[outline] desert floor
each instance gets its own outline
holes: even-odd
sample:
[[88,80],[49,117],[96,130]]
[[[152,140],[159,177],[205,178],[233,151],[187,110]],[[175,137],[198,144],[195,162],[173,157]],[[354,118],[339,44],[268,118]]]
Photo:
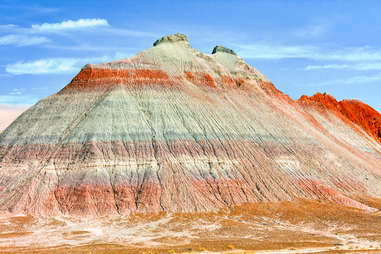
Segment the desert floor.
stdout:
[[[141,215],[87,219],[67,217],[35,218],[30,216],[20,215],[16,216],[3,214],[0,218],[0,253],[267,253],[381,253],[381,212],[371,213],[346,207],[306,200],[296,200],[291,202],[249,204],[215,213]],[[356,197],[356,199],[381,210],[381,200],[372,199],[364,197]]]

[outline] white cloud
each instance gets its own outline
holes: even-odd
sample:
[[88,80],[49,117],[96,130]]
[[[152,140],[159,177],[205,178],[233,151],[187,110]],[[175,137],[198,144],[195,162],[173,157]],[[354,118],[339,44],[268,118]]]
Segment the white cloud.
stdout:
[[23,91],[24,90],[19,88],[15,88],[8,94],[11,95],[21,95]]
[[310,70],[329,69],[347,69],[363,71],[372,70],[381,70],[381,63],[379,62],[375,62],[373,63],[369,63],[349,64],[336,64],[316,65],[309,65],[304,68],[304,70]]
[[259,43],[257,44],[239,44],[233,45],[238,49],[236,50],[242,58],[255,59],[268,59],[268,60],[292,58],[297,59],[305,59],[329,61],[346,61],[350,62],[363,61],[363,62],[370,61],[381,61],[381,50],[368,47],[353,47],[341,49],[325,49],[317,46],[301,45],[276,45]]
[[330,50],[326,51],[320,50],[320,51],[316,56],[316,60],[349,61],[355,62],[356,61],[380,61],[381,59],[381,52],[379,49],[375,49],[367,47],[354,47],[350,48],[345,48],[342,50]]
[[71,20],[63,21],[59,23],[52,23],[34,24],[32,25],[32,29],[38,31],[51,31],[70,30],[84,28],[94,27],[99,26],[107,26],[109,25],[106,19],[100,19],[94,18],[96,19],[85,19]]
[[15,75],[22,74],[37,74],[60,73],[71,72],[75,71],[76,67],[75,67],[81,59],[71,58],[52,58],[50,59],[44,59],[28,62],[19,62],[12,64],[6,65],[6,71]]
[[135,30],[122,28],[106,27],[101,30],[110,34],[114,34],[120,36],[141,37],[147,37],[158,38],[160,35],[160,33],[148,32]]
[[249,44],[247,45],[236,45],[240,56],[245,58],[256,59],[275,59],[296,58],[309,58],[319,49],[312,46],[289,46],[281,45],[259,44]]
[[361,75],[349,77],[348,78],[338,79],[326,81],[325,82],[315,83],[312,85],[310,86],[322,86],[339,85],[343,85],[362,84],[376,82],[377,82],[381,81],[381,73],[376,73],[378,74],[370,75]]
[[325,65],[308,65],[303,69],[306,70],[310,70],[327,69],[349,69],[350,67],[350,65],[344,64],[329,64]]
[[50,41],[48,38],[39,36],[34,36],[22,35],[11,34],[11,35],[0,36],[0,45],[5,46],[11,45],[18,46],[26,46],[42,44],[46,43]]
[[30,105],[35,103],[38,99],[34,97],[26,94],[24,94],[24,88],[14,88],[7,94],[0,94],[0,106],[3,105],[12,105],[11,107],[17,106],[22,107],[26,105]]
[[327,32],[327,25],[320,24],[318,25],[309,26],[294,32],[293,34],[298,37],[309,38],[313,37],[317,37],[321,36]]
[[51,74],[70,73],[74,73],[79,71],[82,66],[90,62],[95,63],[93,62],[98,62],[107,61],[111,59],[110,57],[103,56],[105,57],[83,58],[53,58],[41,59],[33,61],[25,62],[18,62],[11,64],[6,65],[6,72],[16,75],[25,74]]
[[6,24],[4,25],[0,25],[0,28],[5,29],[12,28],[16,28],[17,26],[18,25],[10,24]]
[[9,95],[0,95],[0,104],[12,105],[16,106],[15,105],[23,106],[21,105],[30,105],[35,104],[38,100],[38,99],[32,96],[26,95],[11,95],[7,94]]

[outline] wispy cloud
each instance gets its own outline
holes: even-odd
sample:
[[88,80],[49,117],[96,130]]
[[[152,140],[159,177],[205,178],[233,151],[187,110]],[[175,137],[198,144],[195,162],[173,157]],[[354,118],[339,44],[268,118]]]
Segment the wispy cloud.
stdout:
[[273,45],[260,43],[258,44],[250,44],[244,45],[240,44],[234,45],[237,47],[237,51],[239,55],[245,58],[256,59],[274,59],[297,58],[311,58],[318,49],[317,47],[309,46],[295,46],[277,45]]
[[8,94],[11,95],[21,95],[24,89],[19,88],[15,88]]
[[374,62],[373,63],[369,63],[349,64],[336,64],[316,65],[308,65],[303,69],[306,70],[310,70],[329,69],[347,69],[363,71],[372,70],[381,70],[381,62]]
[[304,59],[328,61],[347,61],[351,62],[362,61],[364,62],[369,61],[381,61],[381,50],[379,49],[367,47],[349,47],[341,49],[328,49],[315,46],[305,45],[277,45],[261,43],[256,44],[248,44],[244,45],[240,44],[235,44],[237,51],[242,57],[252,59],[266,59],[270,60],[279,59]]
[[[49,23],[35,24],[30,27],[24,27],[13,24],[6,24],[0,25],[0,46],[31,46],[38,45],[49,48],[65,50],[88,51],[125,51],[129,49],[125,47],[113,46],[109,44],[105,45],[97,44],[91,38],[95,37],[104,39],[107,38],[117,38],[119,39],[125,37],[148,37],[155,38],[159,36],[158,34],[147,31],[143,31],[125,28],[120,28],[111,26],[106,19],[94,18],[95,19],[83,18],[84,19],[72,20],[68,20],[57,23]],[[62,36],[67,38],[64,40],[57,40]],[[98,29],[88,29],[96,27]],[[4,32],[10,33],[5,35]],[[98,42],[103,40],[97,40]]]
[[39,13],[43,14],[50,13],[59,12],[60,10],[59,8],[45,7],[46,6],[37,5],[33,5],[29,6],[30,5],[26,6],[22,6],[21,8],[25,8],[23,9],[34,13]]
[[324,65],[308,65],[303,69],[306,70],[311,70],[328,69],[348,69],[352,66],[351,65],[345,64],[328,64]]
[[14,108],[15,106],[24,108],[25,105],[29,105],[34,104],[37,100],[38,99],[34,97],[26,94],[24,94],[25,89],[23,88],[13,88],[9,93],[5,94],[0,94],[0,107],[6,105],[13,105],[9,108]]
[[33,14],[37,14],[44,13],[42,14],[49,13],[57,12],[61,9],[57,8],[54,8],[42,6],[41,5],[31,4],[25,5],[17,3],[12,4],[10,1],[8,4],[0,4],[0,9],[14,9],[21,10],[25,12],[30,15]]
[[18,25],[10,24],[6,24],[4,25],[0,25],[0,28],[5,29],[9,29],[18,27],[16,26]]
[[21,74],[40,74],[59,73],[72,72],[76,70],[77,66],[82,59],[76,58],[51,58],[49,59],[43,59],[34,61],[26,62],[19,62],[12,64],[6,65],[6,71],[12,74],[18,75]]
[[327,31],[327,25],[325,24],[318,24],[320,25],[316,25],[308,26],[302,29],[300,29],[292,33],[294,35],[298,37],[309,38],[314,37],[318,37],[324,35]]
[[34,36],[15,34],[11,34],[9,35],[1,36],[0,39],[0,46],[11,46],[9,45],[18,46],[26,46],[42,44],[46,43],[51,41],[48,38],[40,36]]
[[336,79],[318,83],[315,83],[309,86],[313,87],[316,86],[320,87],[322,86],[341,85],[346,85],[361,84],[377,82],[381,81],[381,73],[375,73],[377,74],[369,75],[361,75],[340,79]]
[[6,65],[5,70],[9,73],[16,75],[27,74],[52,74],[73,73],[78,72],[81,68],[83,66],[88,63],[96,63],[101,62],[110,61],[116,58],[116,57],[121,58],[126,55],[120,53],[116,53],[115,56],[92,57],[88,58],[63,58],[65,57],[57,58],[51,58],[41,59],[33,61],[23,62],[18,62],[11,64]]
[[0,95],[0,104],[13,105],[20,105],[18,106],[25,105],[30,105],[34,104],[39,100],[36,97],[28,95]]
[[87,19],[69,20],[63,21],[59,23],[49,23],[37,24],[33,24],[32,27],[33,30],[45,32],[54,31],[71,30],[85,28],[103,26],[107,26],[109,25],[107,20],[105,19],[101,19],[96,18],[92,19]]
[[110,27],[104,27],[100,30],[109,34],[113,34],[119,36],[142,37],[151,37],[158,38],[160,35],[158,33],[142,31],[129,29],[123,28],[117,28],[109,26]]

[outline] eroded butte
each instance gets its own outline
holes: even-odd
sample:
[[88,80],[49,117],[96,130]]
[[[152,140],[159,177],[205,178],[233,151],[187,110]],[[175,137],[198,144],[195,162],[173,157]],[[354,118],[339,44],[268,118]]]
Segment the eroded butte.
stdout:
[[379,113],[364,103],[352,100],[336,101],[332,96],[319,93],[311,97],[303,96],[296,102],[281,92],[259,71],[245,63],[234,51],[221,46],[216,47],[211,54],[205,54],[191,47],[185,35],[177,34],[164,37],[155,42],[154,46],[132,57],[107,63],[86,65],[68,85],[57,93],[41,100],[15,120],[0,136],[0,209],[3,215],[0,238],[2,247],[26,252],[23,243],[38,243],[41,248],[62,247],[64,252],[68,244],[103,248],[147,251],[151,248],[161,251],[206,248],[216,251],[227,249],[284,248],[319,247],[321,251],[331,251],[335,248],[379,248],[380,234],[381,161],[381,118]]

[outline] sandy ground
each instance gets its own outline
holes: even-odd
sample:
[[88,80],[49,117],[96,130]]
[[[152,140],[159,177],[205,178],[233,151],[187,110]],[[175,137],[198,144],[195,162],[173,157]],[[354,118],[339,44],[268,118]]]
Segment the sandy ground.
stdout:
[[0,104],[0,133],[3,129],[4,130],[21,114],[30,106],[16,106],[4,105]]
[[[313,201],[299,200],[294,202],[264,203],[241,206],[229,211],[221,211],[217,213],[189,214],[175,214],[139,215],[127,217],[112,217],[93,219],[84,219],[65,217],[43,218],[35,218],[23,215],[4,215],[0,217],[0,253],[268,253],[381,253],[381,217],[379,213],[371,213],[330,204],[324,204]],[[368,200],[362,200],[377,208],[381,207],[379,200]]]

